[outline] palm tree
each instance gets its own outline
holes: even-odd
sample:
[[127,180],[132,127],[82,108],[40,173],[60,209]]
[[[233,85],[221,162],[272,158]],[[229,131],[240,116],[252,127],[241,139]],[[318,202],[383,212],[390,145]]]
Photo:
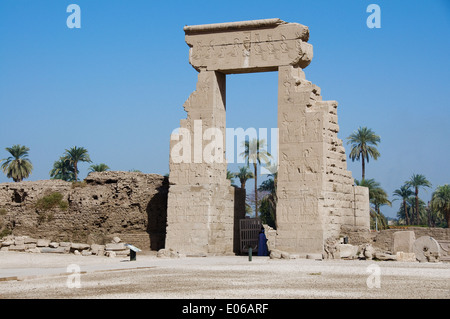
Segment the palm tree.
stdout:
[[381,206],[385,205],[392,206],[392,202],[388,200],[388,196],[386,192],[380,187],[376,189],[374,196],[371,200],[371,203],[374,205],[377,216],[376,223],[376,230],[378,230],[378,221],[380,221],[383,229],[387,227],[387,224],[385,216],[381,213],[380,208]]
[[28,158],[28,151],[30,150],[28,147],[20,145],[14,145],[11,147],[7,147],[6,150],[12,155],[7,158],[0,161],[4,163],[1,166],[2,170],[7,176],[7,178],[12,178],[14,182],[20,182],[24,179],[29,177],[33,169],[33,166],[31,162]]
[[75,177],[75,181],[78,181],[78,162],[86,162],[90,163],[92,162],[90,159],[88,152],[85,148],[75,146],[69,149],[66,149],[65,154],[65,158],[67,158],[71,164],[72,165],[73,165]]
[[363,179],[360,181],[355,179],[355,185],[359,186],[363,186],[368,188],[369,190],[369,199],[370,199],[374,198],[375,194],[376,193],[378,188],[380,188],[380,184],[374,179]]
[[94,172],[102,172],[106,171],[110,169],[106,164],[102,163],[98,164],[94,164],[90,166],[89,173]]
[[376,160],[380,155],[380,154],[376,147],[380,141],[380,137],[377,135],[370,129],[366,127],[360,127],[357,131],[353,132],[348,138],[347,144],[352,144],[352,148],[349,157],[353,161],[361,159],[362,167],[362,180],[366,179],[365,178],[365,161],[369,162],[370,157]]
[[446,184],[442,186],[438,186],[435,191],[432,195],[431,203],[431,207],[435,210],[439,212],[443,215],[447,222],[447,228],[450,228],[450,185]]
[[244,189],[245,189],[246,182],[249,178],[250,179],[254,178],[253,172],[249,171],[249,166],[244,166],[239,168],[239,172],[234,174],[235,177],[238,178],[241,184],[241,188]]
[[[425,223],[425,221],[427,217],[427,208],[425,202],[419,198],[418,207],[419,214],[413,218],[410,219],[417,225]],[[411,196],[407,201],[407,204],[411,207],[410,212],[411,210],[411,216],[414,216],[413,212],[417,211],[416,206],[416,200],[415,196]]]
[[383,214],[381,214],[380,207],[383,205],[387,205],[391,206],[391,202],[388,199],[387,193],[383,189],[378,182],[373,179],[363,180],[359,181],[355,179],[355,184],[359,186],[363,186],[369,188],[369,201],[374,207],[372,215],[375,217],[376,228],[378,228],[378,221],[380,221],[383,228],[387,225],[386,220]]
[[251,162],[254,168],[255,190],[255,218],[258,218],[258,211],[257,188],[257,166],[262,161],[266,164],[270,163],[270,159],[271,155],[266,149],[265,151],[266,143],[264,138],[260,140],[255,138],[252,140],[243,142],[243,146],[245,147],[244,153],[239,154],[245,158],[248,166]]
[[276,184],[275,176],[273,175],[271,176],[275,178],[270,178],[261,183],[261,184],[257,190],[262,191],[268,192],[263,198],[261,202],[261,216],[264,223],[268,224],[272,227],[276,228],[276,207],[277,203]]
[[414,187],[415,191],[415,201],[416,201],[415,205],[416,213],[416,221],[418,225],[420,219],[419,212],[419,196],[418,198],[419,191],[419,187],[431,187],[431,183],[427,180],[425,176],[421,174],[413,174],[410,180],[409,180],[404,183],[410,187]]
[[236,187],[235,183],[234,185],[234,180],[235,174],[228,170],[227,171],[227,175],[226,177],[229,181],[230,179],[231,185],[232,186]]
[[75,180],[75,174],[73,166],[71,164],[67,158],[63,157],[62,156],[59,160],[54,162],[53,167],[53,168],[50,172],[50,177],[53,179],[59,179],[70,182]]
[[405,184],[398,189],[394,190],[393,195],[399,197],[403,202],[403,207],[405,215],[406,222],[406,226],[410,224],[409,217],[407,211],[407,199],[414,194],[413,193],[413,192],[408,185]]

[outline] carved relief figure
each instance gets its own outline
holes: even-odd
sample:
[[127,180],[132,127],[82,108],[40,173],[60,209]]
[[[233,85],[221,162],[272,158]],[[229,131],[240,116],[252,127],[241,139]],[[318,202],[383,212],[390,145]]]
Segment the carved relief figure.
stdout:
[[291,101],[291,77],[289,73],[289,70],[285,70],[285,79],[283,83],[284,87],[285,87],[285,91],[284,98],[285,102],[287,102]]
[[261,45],[261,42],[260,37],[258,33],[256,33],[255,36],[255,40],[254,47],[255,55],[260,56],[261,58],[261,60],[265,61],[265,54],[264,56],[265,49],[264,51]]
[[283,53],[287,53],[289,51],[289,47],[286,42],[286,37],[283,35],[281,35],[282,41],[280,45],[281,47],[281,52]]
[[243,52],[243,56],[245,57],[249,57],[250,56],[251,42],[251,33],[246,31],[245,36],[243,43],[244,48]]
[[206,55],[206,59],[210,59],[212,56],[214,52],[213,40],[211,40],[208,47]]
[[234,44],[231,52],[231,56],[236,57],[238,56],[239,48],[239,38],[235,38],[234,40]]
[[270,34],[266,37],[268,38],[267,42],[268,41],[267,45],[268,53],[271,56],[276,59],[280,59],[279,58],[277,53],[278,49],[276,49],[273,43],[272,36]]
[[194,54],[192,55],[192,59],[195,60],[200,60],[202,56],[202,45],[201,41],[197,41],[197,46],[195,48]]

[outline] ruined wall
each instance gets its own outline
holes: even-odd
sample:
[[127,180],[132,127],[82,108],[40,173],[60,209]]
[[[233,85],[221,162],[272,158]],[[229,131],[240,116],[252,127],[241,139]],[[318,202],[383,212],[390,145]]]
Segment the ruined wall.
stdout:
[[[15,235],[26,235],[36,238],[44,238],[56,241],[73,241],[102,244],[114,236],[120,236],[122,240],[135,245],[142,249],[149,249],[156,250],[164,247],[167,207],[168,180],[160,175],[126,172],[103,172],[89,174],[84,182],[75,184],[59,180],[48,180],[32,182],[8,183],[0,184],[0,221],[4,230],[9,230]],[[68,204],[67,209],[57,207],[47,210],[37,207],[36,203],[41,198],[54,192],[60,192],[63,196],[63,201]]]
[[316,102],[315,105],[322,109],[324,117],[324,125],[323,132],[325,147],[325,173],[323,191],[322,213],[324,217],[324,224],[328,226],[324,235],[325,239],[332,237],[336,238],[339,234],[343,226],[351,226],[360,227],[368,230],[370,227],[369,213],[370,209],[368,188],[354,185],[354,179],[351,172],[347,170],[346,155],[342,140],[338,138],[339,127],[338,123],[337,112],[338,103],[335,101],[327,101],[325,102]]
[[[225,158],[225,75],[214,71],[208,71],[202,70],[198,76],[197,89],[193,92],[185,103],[184,108],[187,113],[187,118],[180,121],[180,132],[171,135],[170,167],[171,185],[168,198],[166,247],[189,254],[205,253],[210,254],[229,254],[235,251],[237,238],[235,234],[236,227],[235,222],[236,214],[245,217],[245,206],[236,207],[235,202],[240,202],[246,196],[237,189],[231,186],[230,181],[226,179],[227,164]],[[221,141],[207,140],[209,130],[213,130],[211,138],[221,138]],[[208,145],[214,146],[208,151]],[[218,130],[220,137],[216,134]]]
[[301,68],[290,66],[279,67],[278,125],[280,138],[279,155],[277,221],[277,248],[290,252],[303,254],[308,253],[322,253],[324,241],[330,237],[337,238],[342,226],[358,226],[369,230],[369,201],[367,188],[355,186],[351,172],[347,170],[345,150],[338,136],[339,128],[337,121],[337,101],[322,101],[319,87],[306,80],[304,72]]

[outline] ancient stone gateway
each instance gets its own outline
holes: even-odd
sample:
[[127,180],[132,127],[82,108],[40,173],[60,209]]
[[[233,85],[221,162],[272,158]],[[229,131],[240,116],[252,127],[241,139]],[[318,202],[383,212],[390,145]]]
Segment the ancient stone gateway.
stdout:
[[[189,57],[190,64],[199,72],[196,89],[183,105],[188,118],[181,120],[179,131],[171,134],[170,175],[170,187],[168,199],[166,248],[171,248],[185,253],[228,254],[236,250],[237,219],[244,217],[244,193],[238,188],[232,187],[226,178],[227,166],[225,152],[226,105],[225,96],[226,74],[278,71],[278,140],[277,224],[276,249],[303,255],[310,253],[323,253],[325,239],[339,236],[341,225],[354,226],[369,230],[369,205],[367,188],[354,186],[351,172],[347,171],[345,150],[338,136],[337,101],[321,101],[320,88],[305,79],[304,69],[310,64],[313,56],[312,45],[308,44],[309,29],[301,24],[285,22],[279,19],[249,21],[191,26],[184,27],[186,41],[190,48]],[[214,140],[213,136],[224,139],[203,145],[202,140]]]

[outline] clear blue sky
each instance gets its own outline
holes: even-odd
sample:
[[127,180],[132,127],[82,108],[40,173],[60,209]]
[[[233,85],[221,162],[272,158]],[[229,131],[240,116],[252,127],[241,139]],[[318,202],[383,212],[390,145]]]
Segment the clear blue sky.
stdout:
[[[62,155],[65,149],[76,145],[87,148],[94,163],[106,163],[114,170],[138,169],[147,173],[168,174],[169,142],[170,134],[186,116],[182,106],[195,87],[197,72],[188,64],[188,47],[184,41],[183,26],[256,19],[275,18],[307,25],[310,29],[310,42],[314,47],[314,60],[305,70],[307,79],[320,86],[324,100],[337,100],[340,130],[339,136],[343,140],[360,126],[368,126],[381,136],[380,159],[367,164],[367,178],[376,178],[389,195],[414,173],[424,174],[433,185],[433,189],[421,192],[421,198],[427,201],[436,186],[450,182],[449,160],[450,156],[450,80],[450,1],[376,1],[355,0],[341,1],[198,1],[34,0],[0,0],[0,159],[9,156],[3,148],[17,144],[28,145],[34,170],[29,180],[48,179],[54,161]],[[227,76],[227,127],[276,127],[277,89],[277,73]],[[73,2],[81,7],[81,29],[68,29],[66,7]],[[372,2],[381,7],[381,29],[368,29],[366,8]],[[348,167],[357,179],[361,178],[360,163],[348,161]],[[393,208],[384,208],[383,213],[394,218],[400,203],[394,202]],[[80,176],[86,177],[89,164],[80,164]],[[9,181],[0,173],[0,183]]]

